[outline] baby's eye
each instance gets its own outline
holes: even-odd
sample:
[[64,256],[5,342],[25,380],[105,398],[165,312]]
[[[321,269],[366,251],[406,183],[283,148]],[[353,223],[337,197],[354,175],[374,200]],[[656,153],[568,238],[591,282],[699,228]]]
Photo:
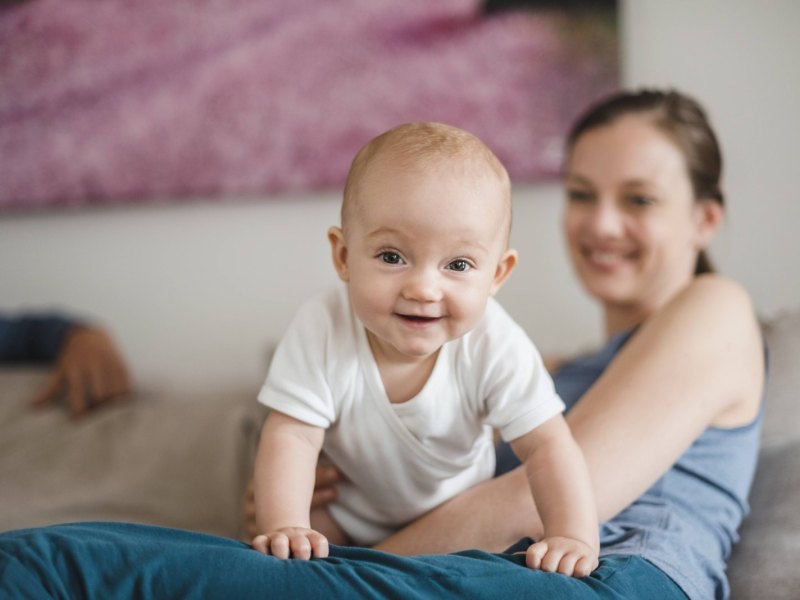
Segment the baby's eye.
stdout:
[[391,251],[384,251],[379,254],[379,256],[382,260],[385,263],[394,265],[402,263],[402,259],[398,253]]
[[454,271],[459,272],[463,272],[468,271],[471,267],[470,263],[464,259],[457,259],[449,263],[447,268]]

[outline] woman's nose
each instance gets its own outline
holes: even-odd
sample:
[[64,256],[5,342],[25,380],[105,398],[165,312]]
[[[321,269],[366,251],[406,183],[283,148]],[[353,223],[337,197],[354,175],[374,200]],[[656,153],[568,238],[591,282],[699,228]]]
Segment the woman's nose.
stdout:
[[621,236],[624,230],[623,220],[623,216],[614,204],[598,202],[593,208],[588,216],[589,225],[592,231],[596,236],[604,238],[612,238]]

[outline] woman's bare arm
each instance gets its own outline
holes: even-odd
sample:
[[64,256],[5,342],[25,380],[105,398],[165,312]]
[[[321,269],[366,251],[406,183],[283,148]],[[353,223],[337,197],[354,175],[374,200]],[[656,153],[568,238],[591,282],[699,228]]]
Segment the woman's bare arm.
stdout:
[[568,415],[568,422],[585,455],[594,484],[600,520],[611,518],[641,495],[679,458],[699,435],[710,425],[736,426],[748,422],[756,416],[761,400],[764,372],[762,340],[759,327],[748,296],[740,286],[719,276],[704,276],[698,278],[657,315],[644,324],[596,383]]
[[[594,488],[599,520],[608,520],[635,500],[666,471],[709,425],[732,426],[743,424],[755,417],[759,407],[764,377],[763,352],[760,332],[749,298],[740,286],[719,276],[700,276],[654,317],[645,322],[597,382],[566,417],[574,436],[584,453]],[[380,544],[378,548],[400,554],[453,551],[474,547],[497,551],[526,535],[541,536],[541,525],[521,468],[506,475],[480,484],[430,512]]]

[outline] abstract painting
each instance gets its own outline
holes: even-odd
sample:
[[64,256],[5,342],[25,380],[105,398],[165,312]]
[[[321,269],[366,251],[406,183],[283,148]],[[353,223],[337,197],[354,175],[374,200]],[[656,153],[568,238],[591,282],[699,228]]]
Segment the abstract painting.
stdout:
[[29,0],[0,3],[0,211],[11,212],[120,204],[242,198],[268,198],[341,188],[353,155],[368,139],[401,122],[432,120],[458,125],[480,136],[504,161],[515,183],[547,180],[558,173],[565,130],[583,107],[619,85],[615,2],[478,2],[466,0],[143,0]]

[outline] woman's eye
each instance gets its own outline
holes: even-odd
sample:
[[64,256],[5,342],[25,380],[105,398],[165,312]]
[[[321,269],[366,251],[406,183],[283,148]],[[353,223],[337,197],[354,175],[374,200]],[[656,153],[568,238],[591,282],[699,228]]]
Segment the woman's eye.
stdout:
[[579,189],[567,189],[567,200],[574,202],[589,202],[592,198],[592,194],[588,191],[583,190]]
[[401,264],[402,260],[399,254],[395,252],[389,251],[384,251],[379,254],[379,258],[380,257],[384,263],[391,264]]
[[648,206],[653,204],[654,202],[653,198],[649,196],[640,194],[634,194],[629,197],[629,202],[636,206]]
[[461,259],[457,259],[448,264],[448,269],[459,272],[464,272],[470,270],[471,266],[467,260]]

